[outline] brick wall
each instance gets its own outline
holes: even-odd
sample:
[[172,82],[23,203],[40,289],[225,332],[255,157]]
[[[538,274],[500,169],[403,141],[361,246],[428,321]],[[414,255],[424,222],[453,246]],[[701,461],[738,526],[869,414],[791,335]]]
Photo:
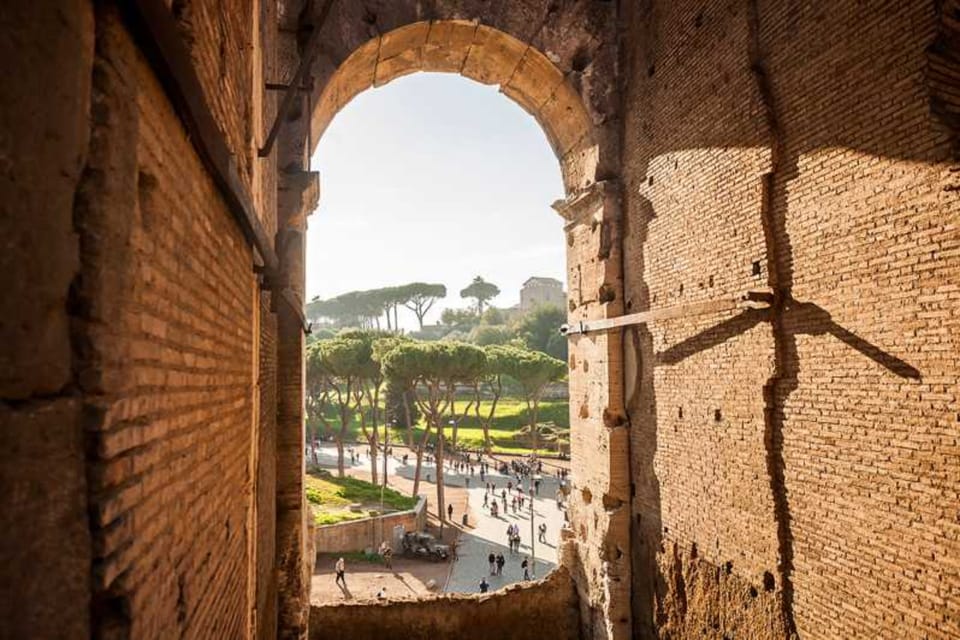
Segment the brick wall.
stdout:
[[393,544],[393,529],[397,526],[403,527],[404,531],[423,531],[426,525],[427,509],[426,497],[421,496],[413,509],[389,514],[382,518],[376,517],[366,518],[330,525],[316,526],[313,537],[316,553],[332,553],[358,551],[369,549],[376,551],[383,539]]
[[640,635],[781,637],[794,628],[804,638],[944,638],[957,636],[960,579],[943,564],[960,553],[960,535],[953,507],[960,481],[956,473],[958,266],[958,200],[948,186],[950,134],[931,114],[924,64],[938,19],[929,2],[909,1],[870,7],[858,2],[811,3],[718,1],[659,3],[625,6],[627,90],[624,141],[626,307],[636,310],[717,298],[760,285],[778,290],[774,313],[738,312],[661,322],[631,330],[626,350],[634,488],[634,614]]
[[253,406],[254,277],[251,271],[252,254],[197,157],[155,77],[112,9],[97,13],[93,142],[76,215],[82,249],[74,333],[82,343],[79,362],[91,456],[88,471],[94,545],[94,611],[99,634],[124,629],[136,638],[177,634],[190,637],[239,636],[247,627],[248,478]]
[[407,599],[399,598],[386,602],[351,602],[332,605],[311,606],[309,638],[318,640],[328,638],[349,638],[353,640],[377,640],[396,637],[410,640],[444,638],[474,639],[507,638],[518,640],[549,638],[573,640],[580,637],[577,598],[570,576],[564,568],[558,568],[541,581],[511,586],[485,595],[448,594]]
[[[388,77],[468,55],[449,24],[431,35],[423,21],[475,17],[517,40],[472,71],[480,80],[530,82],[505,91],[539,114],[561,152],[586,121],[593,127],[561,160],[568,189],[571,319],[594,318],[729,296],[746,288],[771,287],[776,293],[773,310],[683,318],[572,340],[571,387],[575,487],[565,559],[581,596],[579,618],[549,614],[574,608],[572,590],[522,590],[498,597],[388,606],[374,621],[434,634],[481,611],[514,623],[511,634],[582,631],[595,637],[784,637],[794,630],[803,638],[946,638],[960,636],[960,537],[957,460],[960,247],[955,148],[956,115],[950,80],[954,1],[800,3],[793,0],[690,0],[621,3],[622,55],[618,65],[610,3],[471,3],[391,3],[372,16],[363,3],[340,3],[323,28],[326,48],[315,69],[315,105],[337,65],[372,37],[411,46],[383,62]],[[296,316],[258,288],[252,255],[155,77],[111,3],[17,1],[1,15],[0,58],[16,62],[0,101],[4,238],[2,287],[12,301],[0,323],[3,341],[0,473],[6,576],[0,598],[5,629],[18,636],[243,637],[297,637],[305,632],[304,593],[310,553],[302,491],[302,338]],[[300,5],[249,0],[229,4],[196,0],[172,3],[205,93],[270,236],[283,229],[281,283],[302,297],[304,213],[316,196],[316,176],[308,172],[310,114],[298,104],[270,158],[255,157],[277,105],[261,85],[289,79],[298,61]],[[513,74],[529,44],[545,53],[540,74]],[[539,81],[561,82],[564,91],[532,105]],[[347,625],[354,608],[313,613]],[[476,29],[475,55],[491,31]]]
[[8,80],[0,86],[0,233],[5,242],[0,257],[0,288],[5,294],[0,326],[0,532],[0,567],[0,636],[89,638],[89,588],[91,551],[87,512],[84,446],[80,402],[76,394],[68,306],[70,286],[78,265],[78,243],[73,231],[73,200],[84,167],[89,142],[90,90],[93,55],[93,11],[85,0],[6,3],[0,13],[0,53]]

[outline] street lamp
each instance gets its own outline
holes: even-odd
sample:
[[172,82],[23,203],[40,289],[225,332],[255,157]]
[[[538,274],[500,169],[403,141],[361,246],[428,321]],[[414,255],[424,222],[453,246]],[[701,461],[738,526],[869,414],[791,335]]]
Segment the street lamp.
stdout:
[[535,454],[536,450],[534,450],[534,454],[530,461],[530,466],[529,483],[528,487],[530,502],[531,541],[531,569],[533,577],[536,578],[536,553],[535,546],[534,525],[535,514],[534,505],[534,468]]

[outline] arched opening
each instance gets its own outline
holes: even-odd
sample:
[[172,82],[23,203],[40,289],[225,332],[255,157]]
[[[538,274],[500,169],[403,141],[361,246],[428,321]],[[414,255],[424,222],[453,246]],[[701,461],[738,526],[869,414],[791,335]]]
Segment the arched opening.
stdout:
[[[387,34],[362,46],[345,61],[324,88],[313,114],[311,144],[323,151],[322,136],[327,133],[337,134],[333,118],[357,96],[367,89],[379,87],[401,76],[416,72],[452,71],[485,85],[500,85],[500,92],[534,116],[559,163],[563,179],[561,188],[539,204],[544,210],[549,202],[591,184],[594,168],[589,162],[597,157],[593,131],[579,95],[543,54],[498,31],[463,22],[441,22],[412,25]],[[514,582],[522,575],[522,553],[528,553],[535,544],[541,544],[536,565],[531,561],[531,574],[541,576],[558,563],[559,532],[563,521],[561,506],[554,506],[562,476],[568,476],[568,464],[547,463],[544,474],[532,469],[520,457],[474,460],[468,454],[457,462],[449,482],[467,490],[472,479],[475,488],[490,482],[505,492],[510,484],[508,497],[495,497],[501,513],[537,503],[537,523],[547,526],[542,535],[532,519],[524,520],[522,533],[518,524],[516,538],[523,538],[523,548],[499,544],[503,534],[494,517],[481,528],[490,529],[482,535],[468,534],[462,551],[469,556],[505,555],[511,561],[506,573],[515,573]],[[463,568],[460,572],[470,575],[459,576],[456,564],[451,573],[449,591],[477,591],[478,576],[474,568]],[[522,502],[513,486],[517,483],[495,467],[501,463],[509,465],[510,473],[523,472],[527,495]],[[370,454],[362,455],[376,446],[376,442],[363,442],[357,449],[346,454],[350,464],[361,459],[368,465],[377,463]],[[486,521],[487,497],[485,493],[466,501],[472,511],[471,519],[478,517]],[[337,199],[331,175],[315,162],[313,168],[322,170],[325,198]],[[560,220],[556,220],[555,236],[552,240],[561,252],[567,251]],[[321,557],[318,573],[330,573],[337,557]],[[310,299],[316,290],[311,284],[310,257],[307,258],[307,295]],[[320,202],[320,215],[343,215],[343,204],[325,214],[325,202]],[[491,589],[508,584],[498,573],[489,580]],[[566,318],[566,298],[556,305],[560,318]],[[390,476],[403,475],[391,463],[383,468]],[[388,587],[388,595],[405,595],[400,588]],[[389,310],[383,322],[376,325],[382,329],[390,325]],[[461,225],[466,232],[471,222],[460,215]],[[455,510],[458,526],[463,507],[458,504]],[[337,272],[330,270],[325,277],[329,280],[337,279]],[[373,191],[379,186],[374,177],[367,187]],[[563,410],[566,426],[570,417],[565,402]],[[326,237],[325,242],[338,242],[342,236]],[[455,85],[467,88],[471,85],[458,80]],[[567,443],[562,452],[566,460],[569,451]],[[527,211],[524,215],[535,216],[542,212]],[[529,497],[530,489],[539,496],[534,500]],[[565,279],[561,266],[557,279]],[[373,94],[365,94],[361,99],[373,98]],[[555,219],[555,212],[543,212]],[[491,156],[488,162],[496,162],[498,158]],[[371,255],[369,260],[376,261],[379,256]],[[562,359],[566,359],[565,339]],[[332,574],[323,581],[333,582]],[[542,275],[534,270],[528,276]],[[471,529],[477,528],[477,523],[471,521]],[[429,463],[425,470],[429,482]],[[310,368],[308,363],[308,396]],[[544,447],[541,451],[555,453]]]
[[531,114],[542,127],[560,163],[566,190],[570,194],[593,183],[599,155],[597,139],[591,120],[575,87],[542,52],[499,30],[470,21],[456,20],[421,21],[401,27],[372,39],[355,49],[343,62],[322,89],[312,111],[310,129],[311,152],[335,115],[357,95],[370,87],[380,87],[399,77],[421,71],[459,74],[482,84],[499,86],[501,92]]
[[[346,10],[352,31],[336,33],[324,28],[316,33],[330,37],[310,71],[311,79],[300,91],[308,96],[290,116],[281,141],[278,220],[284,240],[279,253],[293,288],[304,302],[304,238],[307,215],[316,202],[319,174],[308,170],[308,157],[335,114],[360,92],[417,71],[457,73],[482,84],[493,85],[536,119],[559,164],[565,197],[551,205],[563,217],[566,260],[567,322],[613,318],[623,313],[621,238],[621,190],[619,178],[619,132],[616,100],[609,86],[613,49],[585,34],[599,27],[594,10],[585,5],[571,14],[569,22],[544,27],[557,17],[550,5],[536,23],[528,23],[511,8],[493,22],[499,29],[472,21],[448,20],[406,22],[402,16],[392,16],[383,34],[368,38],[382,28],[376,15],[373,24],[354,7]],[[629,546],[629,519],[627,508],[605,508],[604,504],[626,504],[631,492],[627,473],[593,473],[597,469],[626,469],[628,434],[623,405],[620,333],[599,333],[573,336],[569,341],[568,375],[570,402],[578,410],[569,412],[570,484],[610,498],[589,504],[575,491],[567,495],[566,506],[570,522],[589,521],[593,526],[563,537],[560,585],[572,578],[582,596],[604,580],[588,568],[611,562],[622,579],[614,585],[605,584],[606,604],[595,608],[584,598],[576,608],[585,628],[607,614],[620,627],[629,627],[629,562],[625,553],[609,559],[605,550]],[[290,438],[296,430],[298,443],[285,444],[278,465],[303,465],[305,454],[302,408],[283,403],[277,425]],[[280,352],[282,371],[308,365],[295,317],[280,309]],[[291,557],[306,557],[296,541],[310,534],[302,529],[304,505],[291,503],[278,513],[278,533]],[[304,592],[302,577],[287,573],[281,586],[285,592]],[[283,490],[289,496],[304,494],[302,473]],[[296,601],[281,600],[281,615],[297,616]],[[322,612],[311,624],[333,624]]]

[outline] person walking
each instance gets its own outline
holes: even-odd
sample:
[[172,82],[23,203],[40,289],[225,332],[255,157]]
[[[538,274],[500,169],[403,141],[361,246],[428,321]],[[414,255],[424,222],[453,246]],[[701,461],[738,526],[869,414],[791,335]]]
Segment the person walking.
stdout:
[[521,563],[521,567],[523,571],[523,578],[525,581],[530,579],[529,566],[529,562],[527,557],[525,557]]
[[487,593],[489,588],[489,584],[485,579],[485,577],[481,577],[481,580],[479,584],[480,593]]
[[391,546],[386,542],[388,541],[383,541],[380,547],[379,552],[384,562],[385,567],[389,570],[392,570],[392,558],[393,552]]
[[546,537],[547,527],[546,523],[541,523],[538,528],[539,532],[538,541],[542,543],[546,544]]
[[[489,493],[485,492],[483,498],[483,506],[484,508],[488,507],[488,494]],[[558,502],[558,509],[559,507],[559,500]]]
[[341,584],[344,589],[346,588],[345,575],[345,563],[343,557],[340,557],[335,564],[335,569],[336,575],[335,584]]
[[496,558],[495,554],[491,551],[488,556],[488,559],[490,575],[495,575],[496,568],[495,567]]
[[447,508],[448,520],[452,520],[453,509],[453,505],[452,504],[448,504]]
[[505,564],[505,558],[502,553],[498,553],[496,559],[496,576],[502,576],[503,568]]

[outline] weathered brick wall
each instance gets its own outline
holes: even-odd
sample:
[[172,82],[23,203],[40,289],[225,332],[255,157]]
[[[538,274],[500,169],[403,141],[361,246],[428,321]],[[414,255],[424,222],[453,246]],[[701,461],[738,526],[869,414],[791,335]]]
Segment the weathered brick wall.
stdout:
[[91,551],[87,514],[84,441],[81,425],[81,401],[77,398],[68,309],[69,290],[78,265],[78,243],[73,231],[73,199],[84,166],[89,142],[90,90],[93,55],[93,12],[87,1],[6,2],[0,12],[0,55],[6,79],[0,86],[0,234],[5,248],[0,253],[0,286],[4,300],[0,323],[0,567],[0,636],[12,638],[46,637],[89,638],[89,590]]
[[234,637],[244,634],[248,623],[248,522],[253,391],[255,277],[251,271],[252,253],[223,204],[151,70],[113,9],[98,11],[93,103],[95,116],[91,150],[75,218],[81,240],[81,266],[76,292],[75,334],[82,343],[78,361],[90,442],[88,475],[95,555],[93,581],[95,624],[99,633],[128,631],[132,637],[158,637],[175,634],[193,637]]
[[377,550],[383,540],[393,544],[393,527],[401,526],[406,531],[423,531],[426,525],[427,511],[427,499],[421,495],[414,508],[386,515],[381,518],[375,516],[331,525],[322,525],[315,528],[312,538],[314,542],[316,553],[330,553],[360,551],[367,549]]
[[624,180],[627,205],[625,257],[626,308],[640,310],[728,296],[744,289],[773,285],[779,292],[775,313],[737,312],[660,322],[631,330],[625,347],[632,442],[635,631],[642,636],[782,637],[794,627],[802,638],[946,638],[958,635],[960,579],[943,565],[960,553],[955,507],[960,478],[956,472],[958,269],[960,204],[950,186],[950,133],[932,116],[924,67],[938,19],[930,2],[912,1],[870,6],[857,2],[799,3],[736,1],[627,4],[625,8],[627,86],[624,137]]
[[508,638],[515,640],[551,638],[559,640],[572,640],[580,638],[579,610],[575,588],[566,569],[558,568],[541,581],[516,585],[484,595],[450,594],[405,599],[400,598],[386,602],[351,602],[311,607],[309,638],[317,640],[332,638],[348,638],[352,640],[381,640],[385,638],[403,638],[407,640],[432,640],[438,638],[456,638],[464,640],[487,640],[491,638]]

